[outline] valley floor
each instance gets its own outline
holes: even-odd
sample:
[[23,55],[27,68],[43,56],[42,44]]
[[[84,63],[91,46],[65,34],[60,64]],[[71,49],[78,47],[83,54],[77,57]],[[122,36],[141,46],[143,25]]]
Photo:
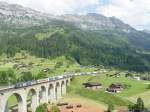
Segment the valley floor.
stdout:
[[[105,74],[100,74],[97,76],[79,76],[74,78],[71,85],[68,90],[70,95],[77,95],[81,96],[85,98],[87,98],[96,102],[100,104],[105,105],[105,107],[107,107],[106,105],[111,103],[112,104],[115,106],[115,109],[119,108],[123,106],[126,106],[131,105],[134,103],[136,103],[137,98],[140,97],[143,99],[145,106],[145,107],[149,108],[150,106],[150,91],[147,87],[149,83],[148,81],[141,81],[143,80],[138,81],[133,79],[129,77],[127,78],[123,76],[123,75],[119,77],[120,78],[106,76]],[[125,85],[126,87],[119,93],[109,93],[105,92],[107,87],[110,87],[108,86],[114,83],[120,83]],[[95,91],[87,89],[84,88],[82,84],[89,81],[92,82],[94,82],[101,83],[103,87],[102,88]]]
[[[64,97],[60,102],[65,102],[70,103],[68,104],[73,106],[73,108],[71,109],[66,109],[66,107],[64,106],[60,107],[61,112],[73,112],[71,111],[76,112],[104,112],[106,109],[106,104],[105,106],[102,102],[101,104],[95,101],[91,100],[87,98],[76,95],[68,95]],[[78,105],[80,105],[83,107],[79,108],[75,107]]]
[[[68,105],[73,105],[74,107],[73,109],[65,109],[67,108],[65,107],[61,107],[62,112],[70,112],[73,110],[73,111],[82,112],[101,112],[107,109],[108,104],[112,104],[114,105],[116,110],[119,111],[125,110],[127,109],[123,107],[125,106],[126,107],[131,104],[134,103],[136,103],[137,98],[140,97],[142,98],[144,102],[146,107],[149,108],[150,106],[150,90],[147,89],[147,85],[150,83],[147,81],[140,81],[134,80],[130,78],[125,78],[127,77],[122,76],[118,78],[106,76],[105,74],[100,74],[97,76],[80,76],[74,77],[72,82],[67,91],[68,91],[68,94],[61,99],[60,102],[66,102],[70,104]],[[106,88],[113,83],[121,83],[127,85],[127,88],[126,88],[122,91],[119,93],[113,93],[113,94],[105,92]],[[89,81],[94,82],[98,82],[102,84],[103,86],[103,88],[93,91],[94,90],[85,89],[82,84]],[[14,97],[12,95],[12,98],[10,98],[9,105],[14,104],[14,102],[16,102]],[[76,108],[76,106],[79,104],[83,105],[82,106],[82,108]],[[95,109],[97,110],[92,110]]]
[[[63,106],[59,107],[61,111],[62,112],[105,112],[107,109],[107,105],[102,102],[98,102],[94,100],[89,99],[85,97],[83,97],[76,95],[67,95],[63,97],[59,102],[63,102],[70,103],[68,104],[73,106],[73,108],[71,109],[66,109],[66,106]],[[127,112],[127,107],[123,106],[121,106],[117,107],[114,111],[115,112]],[[82,105],[82,107],[80,108],[75,107],[78,105]]]

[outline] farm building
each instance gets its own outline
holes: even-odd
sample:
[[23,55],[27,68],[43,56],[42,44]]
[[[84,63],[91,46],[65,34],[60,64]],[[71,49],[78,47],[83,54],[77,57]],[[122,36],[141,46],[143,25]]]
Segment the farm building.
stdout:
[[117,93],[122,91],[123,89],[123,85],[118,83],[116,84],[112,84],[109,86],[110,87],[106,89],[106,91],[111,92]]
[[46,72],[52,71],[52,69],[48,68],[46,68],[41,71]]
[[143,76],[142,75],[141,80],[145,80],[150,81],[150,76]]
[[133,77],[134,80],[136,80],[140,81],[141,79],[141,78],[137,76],[138,77]]
[[83,84],[85,88],[94,90],[102,88],[102,84],[98,83],[90,82],[86,82],[88,83],[83,83]]

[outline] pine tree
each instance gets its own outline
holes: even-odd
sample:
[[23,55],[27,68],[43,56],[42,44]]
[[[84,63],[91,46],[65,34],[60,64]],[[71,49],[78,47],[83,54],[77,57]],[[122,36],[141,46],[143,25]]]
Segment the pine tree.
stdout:
[[143,100],[141,99],[143,98],[138,98],[137,101],[137,105],[136,103],[138,112],[141,112],[145,109]]

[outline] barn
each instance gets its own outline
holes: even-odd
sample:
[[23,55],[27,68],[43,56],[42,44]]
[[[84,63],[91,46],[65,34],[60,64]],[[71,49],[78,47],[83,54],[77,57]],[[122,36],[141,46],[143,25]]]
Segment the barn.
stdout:
[[110,87],[105,90],[108,92],[112,92],[117,93],[122,91],[123,89],[123,85],[119,83],[115,83],[117,84],[112,84],[109,86]]
[[86,82],[88,83],[83,83],[84,87],[88,89],[95,90],[102,88],[102,84],[93,82]]

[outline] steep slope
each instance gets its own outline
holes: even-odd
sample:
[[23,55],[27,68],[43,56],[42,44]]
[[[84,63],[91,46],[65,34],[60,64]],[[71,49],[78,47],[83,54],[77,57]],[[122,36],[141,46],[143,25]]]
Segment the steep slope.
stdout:
[[113,17],[109,18],[101,15],[92,13],[84,15],[70,15],[54,16],[46,14],[41,13],[28,8],[23,7],[18,5],[13,5],[2,2],[0,2],[0,27],[0,54],[5,53],[10,57],[15,55],[15,53],[24,50],[28,51],[31,54],[40,57],[48,58],[49,57],[54,57],[63,55],[72,56],[79,63],[83,65],[98,65],[102,64],[106,66],[111,66],[118,67],[124,69],[139,71],[146,71],[150,70],[150,33],[141,32],[136,30],[130,26],[117,19]]
[[121,34],[109,31],[110,32],[102,31],[97,31],[93,32],[82,30],[71,25],[68,25],[68,23],[61,23],[61,25],[58,21],[57,23],[48,25],[48,24],[42,26],[36,27],[27,28],[19,30],[14,30],[15,34],[10,36],[12,37],[7,37],[3,38],[0,42],[0,48],[1,53],[4,52],[8,55],[8,57],[16,55],[14,54],[23,50],[27,50],[30,54],[35,55],[39,57],[45,57],[43,58],[54,57],[64,55],[73,57],[77,62],[83,65],[101,65],[119,67],[119,68],[132,70],[141,71],[149,70],[150,68],[150,54],[144,52],[147,52],[140,47],[133,45],[129,42],[128,37]]
[[32,9],[23,7],[19,5],[13,4],[9,4],[5,2],[0,2],[0,26],[5,25],[9,27],[9,26],[22,27],[27,27],[31,26],[40,25],[44,23],[50,22],[51,20],[50,16],[52,15],[50,15],[41,13],[37,11],[33,10]]

